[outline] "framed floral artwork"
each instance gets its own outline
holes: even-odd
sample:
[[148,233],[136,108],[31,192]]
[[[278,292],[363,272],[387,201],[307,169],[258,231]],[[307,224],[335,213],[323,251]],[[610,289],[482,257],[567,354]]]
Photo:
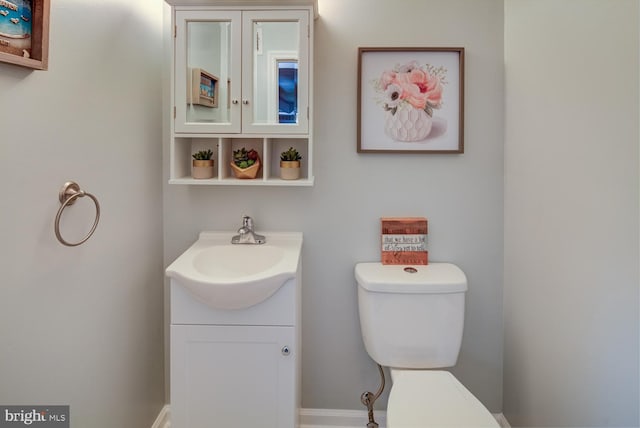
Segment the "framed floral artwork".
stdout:
[[358,52],[358,97],[357,152],[362,153],[395,153],[464,153],[464,48],[430,48],[414,47],[402,48],[380,47],[359,47]]

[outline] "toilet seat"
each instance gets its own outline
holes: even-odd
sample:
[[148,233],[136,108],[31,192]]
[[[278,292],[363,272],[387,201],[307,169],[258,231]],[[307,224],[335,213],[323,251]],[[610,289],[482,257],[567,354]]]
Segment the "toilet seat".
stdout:
[[387,428],[466,427],[490,427],[499,428],[500,426],[488,410],[449,372],[440,370],[413,370],[391,369],[393,381],[387,408]]

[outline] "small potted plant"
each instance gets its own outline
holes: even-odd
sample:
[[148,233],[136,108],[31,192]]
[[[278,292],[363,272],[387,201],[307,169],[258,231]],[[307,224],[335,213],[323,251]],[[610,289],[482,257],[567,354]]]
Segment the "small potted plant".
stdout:
[[233,158],[231,162],[231,166],[235,176],[240,179],[252,179],[256,177],[260,169],[261,164],[258,152],[253,149],[247,150],[243,147],[240,149],[233,151]]
[[299,179],[300,175],[300,161],[302,157],[297,150],[291,147],[287,150],[282,152],[280,156],[280,168],[281,166],[280,175],[281,179],[288,180],[294,180]]
[[213,154],[212,150],[208,149],[209,150],[202,150],[197,152],[192,155],[193,159],[192,164],[192,177],[195,179],[206,179],[214,177],[214,160],[211,158]]

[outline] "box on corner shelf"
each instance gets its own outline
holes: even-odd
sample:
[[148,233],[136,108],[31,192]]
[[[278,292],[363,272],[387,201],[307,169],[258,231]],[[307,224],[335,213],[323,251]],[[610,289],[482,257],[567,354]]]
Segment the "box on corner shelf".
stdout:
[[426,248],[426,241],[428,230],[428,226],[427,219],[423,217],[383,217],[381,220],[381,263],[387,265],[428,265],[428,252]]

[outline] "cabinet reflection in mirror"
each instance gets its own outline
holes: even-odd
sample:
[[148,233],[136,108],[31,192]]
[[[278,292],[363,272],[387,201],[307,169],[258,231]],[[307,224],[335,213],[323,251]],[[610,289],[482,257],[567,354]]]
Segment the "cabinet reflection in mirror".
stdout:
[[299,44],[299,22],[279,22],[255,21],[253,25],[254,31],[254,95],[255,99],[253,116],[255,123],[285,124],[290,123],[294,124],[298,123],[298,66]]
[[187,80],[187,121],[192,122],[229,122],[229,109],[226,102],[219,102],[220,99],[227,100],[228,96],[228,86],[219,84],[229,80],[230,22],[224,21],[191,21],[187,23],[188,53],[187,64],[188,70],[186,74]]

